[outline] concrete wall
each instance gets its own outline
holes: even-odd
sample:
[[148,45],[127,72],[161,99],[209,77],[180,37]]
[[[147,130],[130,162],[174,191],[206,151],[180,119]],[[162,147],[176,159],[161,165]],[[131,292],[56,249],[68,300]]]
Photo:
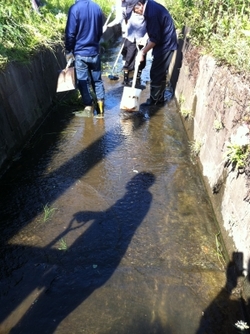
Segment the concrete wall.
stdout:
[[25,143],[26,140],[40,123],[47,113],[56,94],[56,87],[59,70],[65,66],[65,59],[59,47],[54,54],[48,50],[40,53],[28,64],[23,65],[16,63],[12,63],[8,65],[5,71],[0,73],[0,165],[1,170],[4,170],[11,162],[14,156],[18,153]]
[[[180,104],[179,108],[191,145],[194,141],[201,144],[200,154],[192,160],[200,164],[201,171],[224,238],[229,255],[234,251],[242,253],[244,269],[249,271],[250,251],[250,210],[248,181],[245,173],[240,174],[230,166],[225,166],[228,143],[249,144],[249,124],[244,123],[244,115],[250,112],[250,93],[249,86],[241,76],[231,74],[227,68],[218,66],[213,58],[207,55],[203,56],[185,40],[177,54],[179,71],[176,86],[176,97]],[[186,118],[183,112],[193,112]],[[223,124],[223,129],[216,129],[218,124]]]

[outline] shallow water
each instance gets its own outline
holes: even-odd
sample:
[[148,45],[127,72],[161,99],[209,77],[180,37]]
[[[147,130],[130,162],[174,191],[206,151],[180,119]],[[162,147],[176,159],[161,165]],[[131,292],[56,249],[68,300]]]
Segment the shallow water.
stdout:
[[[142,108],[137,113],[127,113],[119,109],[123,88],[121,80],[111,81],[105,76],[106,101],[104,119],[74,116],[75,106],[65,104],[54,109],[40,130],[27,145],[21,156],[3,177],[0,183],[1,241],[1,298],[0,333],[78,333],[99,334],[208,333],[236,333],[234,324],[241,317],[239,300],[230,292],[236,286],[229,269],[225,272],[225,265],[216,248],[216,236],[219,232],[212,208],[197,167],[191,162],[188,142],[174,98],[161,108]],[[113,52],[107,71],[108,75],[117,53]],[[142,102],[148,97],[148,84],[142,92]],[[148,82],[149,58],[148,65],[143,74],[143,81]]]

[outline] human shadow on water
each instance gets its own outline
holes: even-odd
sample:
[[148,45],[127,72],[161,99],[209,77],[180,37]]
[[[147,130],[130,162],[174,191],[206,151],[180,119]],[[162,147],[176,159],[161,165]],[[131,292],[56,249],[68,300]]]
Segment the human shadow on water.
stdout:
[[239,259],[242,259],[243,254],[239,252],[233,252],[232,259],[227,266],[226,277],[226,283],[225,285],[213,301],[207,308],[204,313],[201,319],[199,328],[195,334],[228,334],[239,333],[239,329],[235,327],[236,322],[242,319],[243,311],[242,307],[243,307],[241,298],[232,295],[233,289],[237,287],[238,279],[243,275],[242,273],[243,269],[242,264],[239,264]]
[[[69,227],[72,229],[73,224],[79,224],[85,227],[84,231],[63,254],[58,250],[45,248],[44,250],[49,258],[50,254],[55,261],[50,260],[48,269],[38,288],[43,289],[43,291],[36,302],[31,306],[23,317],[9,333],[34,333],[38,334],[53,333],[62,321],[66,317],[89,297],[94,291],[102,286],[108,281],[115,271],[123,257],[137,229],[143,221],[150,207],[152,200],[152,195],[148,189],[155,182],[155,178],[153,174],[145,172],[137,173],[127,184],[125,195],[112,206],[103,212],[81,211],[75,213]],[[53,241],[49,246],[53,246]]]

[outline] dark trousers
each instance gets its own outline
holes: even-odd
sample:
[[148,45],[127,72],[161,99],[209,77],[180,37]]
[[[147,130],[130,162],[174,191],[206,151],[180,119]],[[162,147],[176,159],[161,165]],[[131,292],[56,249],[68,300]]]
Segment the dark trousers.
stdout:
[[166,85],[167,76],[169,67],[174,51],[167,51],[159,57],[153,57],[153,59],[150,71],[151,86],[160,86],[164,84]]
[[[132,42],[127,39],[125,39],[123,50],[122,49],[123,60],[125,60],[125,63],[123,68],[124,70],[133,71],[135,66],[135,59],[138,51],[135,42]],[[144,57],[144,61],[140,63],[139,67],[139,71],[143,70],[145,68],[146,62],[146,57]],[[139,49],[143,47],[139,45]]]

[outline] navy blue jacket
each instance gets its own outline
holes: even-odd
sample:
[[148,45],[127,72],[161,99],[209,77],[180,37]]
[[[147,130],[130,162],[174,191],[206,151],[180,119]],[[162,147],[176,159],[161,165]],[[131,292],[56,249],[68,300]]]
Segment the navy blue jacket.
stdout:
[[75,4],[70,7],[65,31],[65,48],[67,52],[73,52],[74,56],[78,55],[83,56],[96,56],[99,52],[99,44],[101,37],[103,33],[103,15],[100,6],[91,0],[78,0]]
[[147,31],[150,41],[156,43],[155,47],[153,48],[152,55],[156,57],[160,56],[167,51],[176,50],[178,46],[177,40],[176,31],[173,20],[170,14],[166,8],[160,4],[155,1],[148,0],[145,10],[144,15],[146,22],[146,27]]

